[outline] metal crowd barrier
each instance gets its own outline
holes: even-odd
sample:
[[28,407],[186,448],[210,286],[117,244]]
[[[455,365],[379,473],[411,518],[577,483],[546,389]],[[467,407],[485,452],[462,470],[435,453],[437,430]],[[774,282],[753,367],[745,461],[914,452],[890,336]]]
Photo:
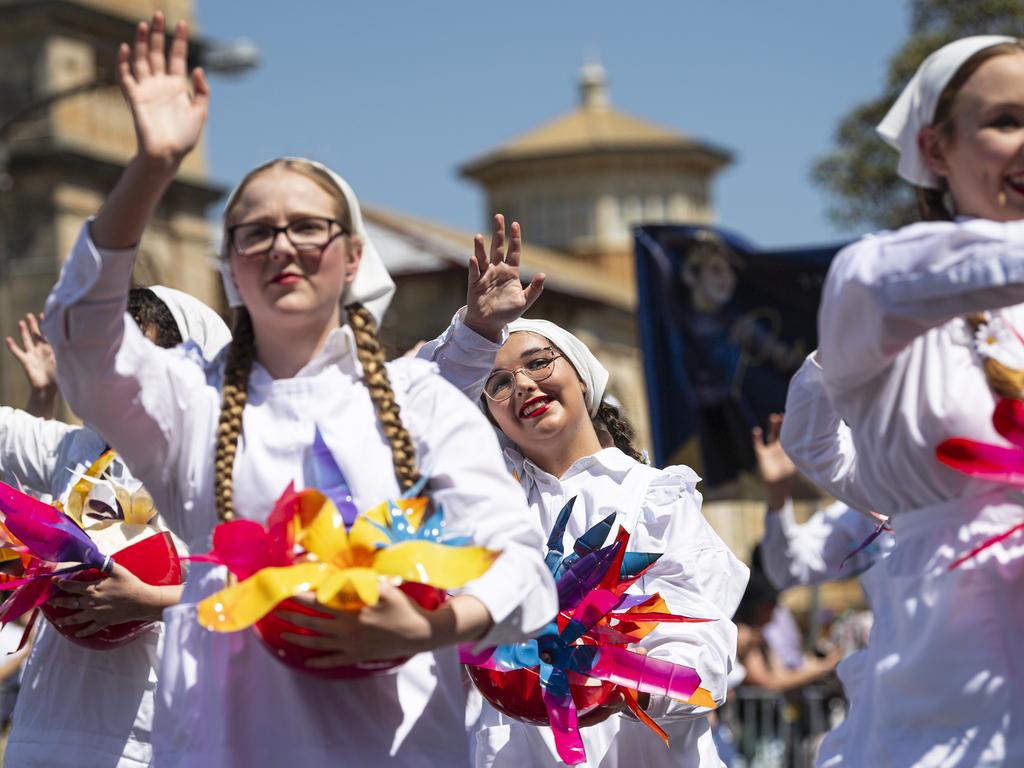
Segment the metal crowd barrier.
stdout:
[[845,704],[834,686],[813,684],[789,693],[782,694],[751,687],[740,687],[729,692],[728,703],[717,712],[724,733],[717,734],[721,756],[729,768],[812,768],[818,746],[825,733],[840,722],[845,713]]

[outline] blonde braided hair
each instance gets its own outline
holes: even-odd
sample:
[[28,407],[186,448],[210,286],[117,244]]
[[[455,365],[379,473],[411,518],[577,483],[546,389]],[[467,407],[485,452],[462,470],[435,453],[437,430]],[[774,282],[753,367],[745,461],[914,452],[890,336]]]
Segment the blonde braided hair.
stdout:
[[[986,380],[991,390],[1001,397],[1017,400],[1024,400],[1024,370],[1011,368],[990,357],[984,356],[981,361]],[[981,327],[987,324],[990,320],[983,314],[973,314],[964,318],[973,333],[977,334]]]
[[232,341],[228,351],[224,375],[221,409],[217,426],[214,485],[216,503],[219,518],[226,522],[235,519],[233,500],[233,473],[238,441],[242,431],[242,418],[248,395],[248,382],[255,356],[255,339],[251,319],[247,309],[241,307],[236,310]]
[[361,304],[355,303],[347,306],[348,321],[355,335],[357,355],[363,370],[363,380],[368,389],[384,434],[390,444],[395,473],[401,489],[406,492],[421,478],[416,464],[415,451],[410,435],[404,426],[385,365],[384,351],[376,335],[376,324],[371,313]]

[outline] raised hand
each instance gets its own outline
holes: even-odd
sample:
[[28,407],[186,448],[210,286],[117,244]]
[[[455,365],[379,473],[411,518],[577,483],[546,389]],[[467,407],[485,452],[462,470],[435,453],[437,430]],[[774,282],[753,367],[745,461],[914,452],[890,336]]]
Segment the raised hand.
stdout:
[[32,389],[44,389],[56,386],[55,371],[55,363],[53,351],[40,329],[37,316],[29,312],[18,324],[23,346],[19,346],[16,340],[10,336],[6,336],[6,343],[9,350],[22,367]]
[[187,25],[183,20],[175,26],[169,57],[165,54],[165,21],[162,13],[156,11],[150,23],[140,22],[137,27],[134,45],[122,44],[119,50],[117,66],[118,80],[133,116],[138,144],[139,155],[147,160],[175,169],[198,142],[208,113],[209,87],[202,69],[196,68],[189,77],[187,70]]
[[180,21],[174,31],[169,60],[165,53],[164,15],[155,13],[151,23],[139,22],[133,47],[122,43],[118,53],[117,71],[118,80],[133,117],[138,144],[138,151],[89,228],[93,243],[101,249],[123,249],[136,247],[166,188],[171,184],[181,162],[199,141],[209,108],[209,87],[202,70],[197,68],[189,77],[187,71],[187,25]]
[[6,336],[6,343],[9,350],[21,366],[29,383],[31,390],[26,410],[33,415],[45,418],[52,418],[55,411],[57,389],[54,352],[39,328],[38,318],[32,313],[28,313],[23,320],[19,321],[19,329],[22,341],[21,347],[12,336]]
[[784,418],[782,414],[770,414],[767,435],[757,426],[752,431],[752,444],[756,459],[758,474],[766,490],[770,510],[776,511],[782,507],[790,494],[792,481],[797,471],[795,466],[782,447],[779,438]]
[[489,252],[485,247],[484,236],[479,234],[474,238],[474,256],[470,259],[467,292],[466,325],[478,334],[494,341],[499,341],[504,326],[522,316],[534,303],[542,293],[545,274],[537,274],[526,288],[522,287],[519,270],[522,245],[520,225],[516,222],[511,223],[510,244],[506,255],[504,217],[497,213],[494,218],[494,226]]

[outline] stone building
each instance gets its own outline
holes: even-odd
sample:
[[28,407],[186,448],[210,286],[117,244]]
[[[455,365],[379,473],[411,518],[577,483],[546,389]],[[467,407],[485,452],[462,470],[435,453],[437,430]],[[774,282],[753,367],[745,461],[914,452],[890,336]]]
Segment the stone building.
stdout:
[[[192,0],[0,0],[0,332],[13,334],[18,320],[28,311],[39,311],[85,218],[96,211],[136,148],[130,115],[114,80],[114,53],[119,42],[133,39],[134,22],[160,8],[172,18],[192,19]],[[201,145],[187,159],[144,238],[135,277],[140,284],[159,282],[185,290],[215,306],[223,304],[219,283],[208,262],[214,237],[206,216],[207,208],[222,197],[224,190],[208,180],[204,150]],[[18,365],[5,352],[0,358],[3,403],[21,404],[27,391]]]
[[[598,63],[585,64],[579,75],[579,102],[576,108],[462,165],[460,173],[484,187],[488,220],[480,224],[484,233],[490,230],[489,216],[498,211],[522,223],[525,245],[523,264],[527,276],[543,271],[548,277],[547,288],[533,313],[562,324],[585,340],[612,373],[611,392],[622,402],[644,445],[648,443],[647,409],[635,314],[637,300],[633,272],[632,227],[639,223],[714,223],[715,216],[711,190],[714,175],[730,161],[729,153],[678,132],[615,110],[611,105],[604,69]],[[431,294],[444,295],[442,306],[459,306],[464,293],[465,265],[473,235],[399,216],[381,215],[380,222],[398,231],[410,231],[439,252],[454,253],[458,280],[450,284],[435,273],[403,273],[399,284],[418,285],[425,304],[435,304]],[[431,336],[416,320],[417,312],[404,302],[416,302],[410,290],[390,318],[394,332]],[[395,338],[399,347],[412,339]],[[426,282],[434,287],[423,293]]]

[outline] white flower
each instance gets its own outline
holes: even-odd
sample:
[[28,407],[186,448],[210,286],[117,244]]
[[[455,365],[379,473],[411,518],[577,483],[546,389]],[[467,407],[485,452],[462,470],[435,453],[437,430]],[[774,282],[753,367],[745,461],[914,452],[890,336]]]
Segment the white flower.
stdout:
[[1001,316],[995,316],[979,327],[975,335],[975,346],[980,356],[993,359],[1010,369],[1024,370],[1024,341],[1010,325]]

